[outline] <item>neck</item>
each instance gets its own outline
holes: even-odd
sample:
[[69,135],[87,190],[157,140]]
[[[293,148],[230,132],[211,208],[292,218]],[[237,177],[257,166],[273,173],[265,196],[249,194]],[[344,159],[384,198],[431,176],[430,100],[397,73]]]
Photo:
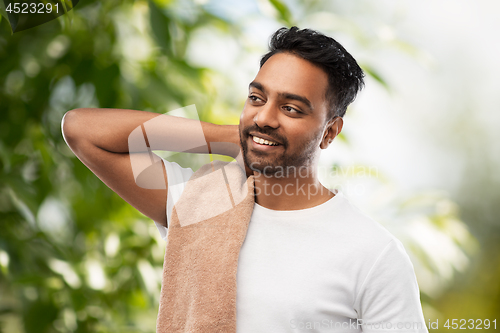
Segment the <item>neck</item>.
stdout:
[[275,210],[296,210],[310,208],[316,206],[325,202],[332,198],[335,194],[322,185],[317,178],[316,172],[312,171],[307,173],[305,176],[300,174],[278,175],[268,175],[258,172],[254,172],[256,202],[263,207]]

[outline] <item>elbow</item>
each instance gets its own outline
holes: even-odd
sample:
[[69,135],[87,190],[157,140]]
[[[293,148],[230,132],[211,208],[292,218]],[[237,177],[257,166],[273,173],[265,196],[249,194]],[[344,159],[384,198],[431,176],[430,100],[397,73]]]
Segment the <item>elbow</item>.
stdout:
[[82,126],[79,123],[79,115],[80,109],[75,109],[66,112],[63,117],[61,123],[61,130],[63,138],[69,147],[71,148],[75,145],[78,140],[80,136],[79,132]]

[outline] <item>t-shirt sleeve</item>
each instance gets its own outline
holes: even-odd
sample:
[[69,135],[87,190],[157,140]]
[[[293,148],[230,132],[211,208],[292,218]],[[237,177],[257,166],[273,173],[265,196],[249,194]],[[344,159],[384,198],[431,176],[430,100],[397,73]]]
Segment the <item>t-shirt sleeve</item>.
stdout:
[[[169,224],[171,220],[171,216],[174,204],[178,201],[185,187],[188,180],[190,179],[194,172],[191,168],[183,168],[178,164],[174,162],[170,162],[162,159],[165,166],[167,175],[168,183],[168,191],[166,204],[166,208],[167,224]],[[168,228],[156,222],[155,224],[160,233],[161,237],[166,241],[167,239]]]
[[420,294],[413,266],[401,242],[394,238],[385,247],[371,268],[356,298],[354,306],[358,314],[358,322],[362,328],[363,332],[401,332],[424,333],[428,332],[423,315],[420,300]]

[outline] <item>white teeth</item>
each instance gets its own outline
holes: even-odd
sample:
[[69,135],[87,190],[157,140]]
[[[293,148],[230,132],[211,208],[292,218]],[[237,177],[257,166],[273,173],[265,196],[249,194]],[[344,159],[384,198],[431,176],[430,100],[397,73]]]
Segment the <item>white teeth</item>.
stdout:
[[272,146],[279,145],[276,143],[271,141],[256,137],[257,136],[252,136],[253,141],[260,144],[264,144]]

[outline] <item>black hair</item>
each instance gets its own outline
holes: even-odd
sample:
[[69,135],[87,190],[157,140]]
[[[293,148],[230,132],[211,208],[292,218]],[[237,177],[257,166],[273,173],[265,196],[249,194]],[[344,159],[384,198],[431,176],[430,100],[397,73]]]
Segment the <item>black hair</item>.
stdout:
[[333,119],[336,116],[343,117],[349,104],[353,102],[357,94],[364,87],[364,73],[355,60],[345,49],[345,48],[334,39],[314,30],[308,29],[299,30],[295,25],[289,29],[284,27],[277,30],[272,36],[269,45],[269,52],[263,56],[260,62],[260,68],[274,54],[285,52],[293,54],[311,62],[324,70],[328,76],[328,87],[326,93],[326,99],[329,104],[329,116],[327,120]]

